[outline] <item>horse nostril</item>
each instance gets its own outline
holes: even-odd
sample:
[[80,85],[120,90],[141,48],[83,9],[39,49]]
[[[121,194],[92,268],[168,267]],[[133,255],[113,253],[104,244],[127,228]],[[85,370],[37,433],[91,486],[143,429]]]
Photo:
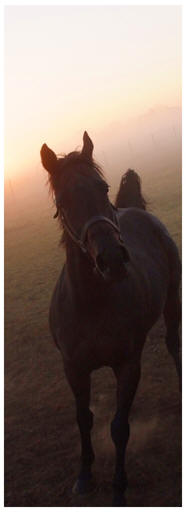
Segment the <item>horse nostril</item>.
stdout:
[[125,265],[129,260],[129,255],[127,250],[122,243],[119,248],[118,246],[116,250],[109,253],[105,253],[105,251],[98,253],[95,263],[95,267],[105,280],[116,279],[120,279],[127,275],[127,271]]
[[123,260],[126,264],[128,262],[130,258],[129,259],[129,254],[127,250],[123,244],[120,245],[120,246],[123,258]]
[[103,256],[100,254],[98,254],[96,258],[96,265],[103,274],[105,272],[108,271],[108,265],[104,260]]

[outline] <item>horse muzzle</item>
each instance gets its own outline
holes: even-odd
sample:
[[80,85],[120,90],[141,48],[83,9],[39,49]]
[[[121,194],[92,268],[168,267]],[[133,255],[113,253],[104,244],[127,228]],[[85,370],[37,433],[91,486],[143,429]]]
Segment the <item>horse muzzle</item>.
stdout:
[[104,250],[104,251],[98,253],[95,259],[95,272],[101,276],[105,281],[109,282],[120,281],[126,277],[128,273],[127,268],[127,264],[129,260],[129,256],[128,252],[122,243],[121,243],[118,248],[119,249],[108,252]]

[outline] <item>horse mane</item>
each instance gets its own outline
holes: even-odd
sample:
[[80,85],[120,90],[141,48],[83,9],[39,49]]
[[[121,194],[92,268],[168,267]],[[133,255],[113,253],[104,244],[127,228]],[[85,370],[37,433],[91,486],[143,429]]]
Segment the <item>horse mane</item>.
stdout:
[[[55,191],[55,185],[57,181],[57,176],[60,171],[65,172],[67,168],[71,165],[76,165],[76,170],[79,174],[84,175],[89,175],[91,171],[96,172],[101,179],[107,184],[104,178],[103,172],[101,168],[98,164],[94,159],[90,159],[78,151],[74,151],[68,154],[61,154],[63,153],[58,154],[58,171],[52,174],[49,174],[48,178],[49,192],[53,195]],[[68,171],[66,174],[68,180]],[[85,164],[81,167],[80,166],[81,164]],[[77,168],[79,163],[79,169]]]
[[[57,187],[58,173],[63,172],[63,175],[67,181],[69,174],[68,172],[68,168],[73,165],[77,173],[81,176],[88,176],[92,175],[96,173],[96,174],[100,180],[100,182],[104,183],[108,188],[108,185],[104,177],[102,169],[100,165],[93,159],[88,158],[79,151],[74,151],[66,155],[61,153],[57,155],[58,159],[58,167],[57,172],[48,175],[48,181],[47,183],[49,187],[49,193],[52,197],[52,198],[55,203],[55,194]],[[60,245],[66,246],[66,236],[65,231],[63,227],[63,223],[62,218],[59,211],[61,210],[57,211],[54,217],[58,217],[58,220],[62,229],[62,233]]]
[[141,189],[141,180],[138,174],[133,169],[128,169],[126,173],[122,176],[119,189],[115,201],[115,205],[117,208],[121,208],[136,207],[141,209],[146,210],[147,203],[142,194]]

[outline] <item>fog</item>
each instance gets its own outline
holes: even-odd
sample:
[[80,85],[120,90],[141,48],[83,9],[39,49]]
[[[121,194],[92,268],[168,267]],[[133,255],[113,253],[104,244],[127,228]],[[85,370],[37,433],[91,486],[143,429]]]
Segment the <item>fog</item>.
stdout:
[[[121,176],[129,167],[135,169],[143,179],[143,190],[148,183],[158,179],[161,187],[161,177],[166,173],[175,174],[175,178],[180,181],[181,163],[181,109],[177,107],[161,107],[149,110],[145,115],[130,120],[126,123],[121,121],[109,125],[93,134],[89,132],[94,144],[94,157],[102,167],[106,179],[111,186],[110,194],[113,199],[120,181]],[[33,168],[29,168],[29,163],[24,175],[5,180],[5,227],[10,227],[21,223],[35,214],[41,216],[44,209],[52,208],[52,201],[48,194],[47,179],[47,173],[42,167],[40,160],[40,147],[38,147],[38,160]],[[83,126],[81,135],[77,141],[77,146],[70,149],[81,149],[83,131],[87,128]],[[60,151],[65,152],[66,148],[62,146]],[[50,145],[50,141],[46,142]]]

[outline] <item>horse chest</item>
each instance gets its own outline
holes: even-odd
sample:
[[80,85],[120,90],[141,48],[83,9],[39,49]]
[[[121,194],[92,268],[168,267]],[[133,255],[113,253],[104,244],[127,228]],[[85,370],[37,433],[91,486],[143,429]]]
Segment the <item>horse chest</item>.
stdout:
[[133,328],[125,312],[119,310],[113,306],[111,310],[95,308],[88,312],[75,312],[67,317],[63,315],[60,329],[58,332],[60,345],[65,359],[79,365],[80,367],[89,364],[91,369],[104,365],[110,365],[121,358],[128,358],[133,351],[134,336],[133,335]]
[[144,332],[149,317],[150,319],[148,328],[150,327],[151,321],[149,310],[148,299],[149,294],[147,285],[142,284],[138,273],[138,282],[135,278],[135,287],[132,279],[125,281],[125,286],[118,286],[112,289],[112,293],[105,295],[104,300],[97,295],[96,298],[89,293],[83,301],[74,300],[74,295],[67,293],[60,293],[57,299],[58,307],[58,317],[56,326],[58,344],[65,359],[83,364],[85,361],[89,361],[91,366],[95,368],[95,360],[98,365],[111,364],[113,360],[131,356],[139,342],[140,333]]

